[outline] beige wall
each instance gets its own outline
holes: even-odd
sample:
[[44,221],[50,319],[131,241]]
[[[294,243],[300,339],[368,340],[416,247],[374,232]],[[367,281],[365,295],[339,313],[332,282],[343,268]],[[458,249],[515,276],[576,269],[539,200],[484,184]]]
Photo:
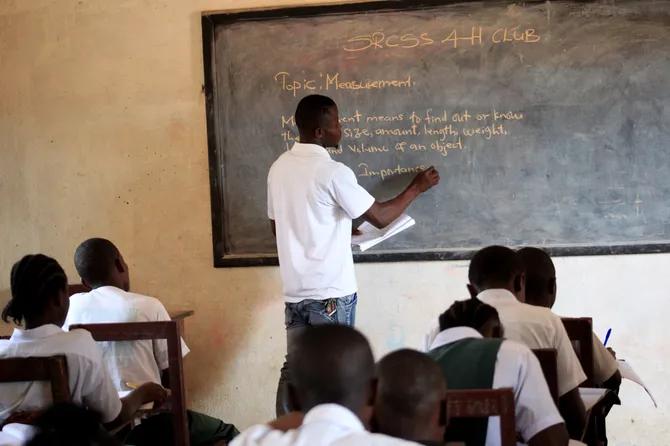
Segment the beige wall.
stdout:
[[[187,340],[192,349],[186,365],[191,405],[244,426],[272,416],[274,388],[284,348],[283,314],[277,268],[213,269],[212,264],[209,186],[204,114],[200,11],[247,8],[274,4],[268,1],[113,0],[0,0],[0,292],[7,293],[10,265],[26,252],[44,252],[59,259],[74,281],[72,253],[77,243],[90,236],[105,236],[118,243],[130,265],[134,288],[160,297],[169,308],[190,307],[197,312],[187,323]],[[598,333],[614,327],[613,346],[636,365],[657,395],[662,408],[654,410],[638,388],[626,384],[623,390],[624,407],[615,409],[609,420],[614,445],[666,444],[670,434],[667,424],[669,387],[665,371],[669,352],[666,334],[670,277],[666,273],[670,255],[640,256],[558,259],[561,294],[558,310],[567,315],[595,315]],[[419,347],[427,326],[453,299],[465,296],[466,263],[457,262],[359,265],[360,297],[358,325],[370,336],[377,354],[405,345]]]

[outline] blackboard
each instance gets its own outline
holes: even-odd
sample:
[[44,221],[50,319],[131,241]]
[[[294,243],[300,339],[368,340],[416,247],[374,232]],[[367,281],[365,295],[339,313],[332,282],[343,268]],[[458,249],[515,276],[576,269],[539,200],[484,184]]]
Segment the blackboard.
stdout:
[[269,166],[298,136],[291,116],[300,97],[312,93],[326,94],[337,101],[345,135],[338,150],[330,151],[333,158],[351,167],[361,184],[381,201],[399,193],[417,169],[434,164],[442,174],[440,185],[418,199],[408,211],[418,223],[411,229],[355,257],[357,261],[381,261],[467,258],[476,249],[491,244],[542,246],[557,255],[668,252],[670,240],[670,1],[613,1],[481,2],[393,1],[202,15],[214,254],[216,267],[277,264],[275,243],[266,214],[266,179]]

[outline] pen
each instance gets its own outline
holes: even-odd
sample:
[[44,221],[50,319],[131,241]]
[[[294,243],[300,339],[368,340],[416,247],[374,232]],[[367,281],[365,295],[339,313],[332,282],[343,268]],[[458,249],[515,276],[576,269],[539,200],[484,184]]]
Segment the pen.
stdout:
[[607,346],[607,343],[613,329],[609,328],[606,334],[605,339],[603,345],[606,346]]

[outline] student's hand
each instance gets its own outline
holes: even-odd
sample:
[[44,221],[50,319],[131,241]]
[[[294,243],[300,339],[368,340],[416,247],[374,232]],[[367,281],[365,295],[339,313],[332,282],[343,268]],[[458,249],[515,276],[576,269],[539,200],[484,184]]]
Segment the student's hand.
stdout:
[[438,171],[432,166],[427,169],[417,174],[412,181],[412,185],[416,186],[421,194],[439,183],[440,177]]
[[616,353],[611,347],[607,347],[607,351],[616,359],[617,358]]
[[362,233],[358,228],[353,228],[352,226],[352,236],[359,235],[363,234]]
[[169,391],[160,385],[152,382],[148,382],[141,385],[136,391],[141,393],[141,399],[143,404],[154,402],[154,407],[158,407],[165,402],[169,395]]
[[299,428],[302,424],[304,416],[302,412],[295,411],[286,414],[280,417],[269,423],[269,425],[271,428],[285,432],[291,430]]

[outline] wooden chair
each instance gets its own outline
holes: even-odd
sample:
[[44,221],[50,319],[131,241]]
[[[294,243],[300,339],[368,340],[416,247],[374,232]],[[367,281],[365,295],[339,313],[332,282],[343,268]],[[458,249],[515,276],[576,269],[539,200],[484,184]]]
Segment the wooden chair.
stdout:
[[532,349],[533,352],[538,359],[541,367],[551,395],[556,405],[558,406],[558,388],[557,365],[557,353],[556,349]]
[[564,326],[586,376],[587,380],[581,387],[592,387],[594,382],[594,363],[593,338],[592,319],[587,317],[581,318],[561,318]]
[[96,341],[129,341],[163,339],[167,339],[169,368],[168,369],[171,394],[168,401],[173,420],[175,446],[189,446],[189,435],[185,399],[181,343],[181,335],[178,322],[174,321],[155,322],[107,323],[95,324],[82,324],[70,326],[70,330],[77,329],[87,329]]
[[500,420],[501,446],[516,446],[516,434],[515,417],[514,396],[512,388],[506,388],[504,389],[490,389],[448,390],[446,399],[447,401],[447,416],[450,418],[477,418],[495,416],[499,416]]
[[44,357],[9,358],[0,359],[0,382],[5,383],[31,381],[46,381],[50,383],[53,403],[67,402],[71,402],[71,397],[68,378],[67,363],[64,355]]

